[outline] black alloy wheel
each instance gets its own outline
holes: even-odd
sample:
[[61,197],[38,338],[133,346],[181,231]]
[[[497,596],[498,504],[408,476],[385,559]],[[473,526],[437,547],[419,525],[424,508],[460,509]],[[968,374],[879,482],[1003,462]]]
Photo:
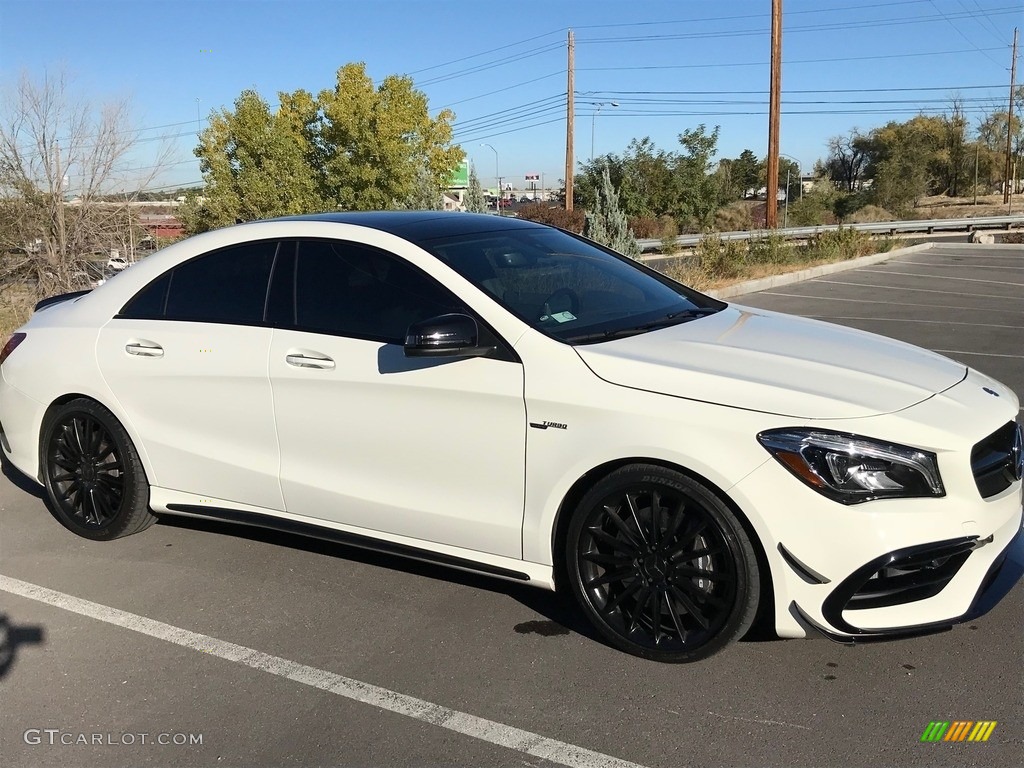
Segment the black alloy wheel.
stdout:
[[686,475],[655,465],[634,465],[622,468],[600,481],[581,501],[570,524],[566,556],[572,589],[588,618],[611,644],[632,654],[657,661],[686,662],[708,657],[747,632],[755,617],[759,595],[758,562],[748,534],[731,510],[707,487]]
[[61,523],[76,534],[93,540],[109,540],[143,530],[157,520],[148,509],[149,486],[136,450],[123,427],[107,409],[88,399],[77,399],[66,404],[50,414],[44,425],[42,445],[44,484],[53,509]]

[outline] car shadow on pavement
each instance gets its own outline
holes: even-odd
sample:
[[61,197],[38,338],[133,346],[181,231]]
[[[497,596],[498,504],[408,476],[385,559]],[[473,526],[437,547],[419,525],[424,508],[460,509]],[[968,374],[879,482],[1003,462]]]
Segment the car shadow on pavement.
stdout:
[[560,594],[451,568],[343,544],[255,527],[198,518],[182,517],[157,513],[160,525],[219,534],[357,562],[422,577],[453,583],[510,597],[544,618],[545,622],[526,622],[512,628],[518,633],[559,634],[575,633],[599,643],[605,643],[569,599]]
[[[511,627],[516,633],[548,636],[574,633],[600,644],[608,645],[582,614],[570,597],[562,594],[442,566],[360,548],[355,546],[266,529],[200,518],[183,517],[157,513],[160,525],[211,533],[287,547],[296,550],[338,558],[418,576],[452,583],[511,597],[544,619],[522,622]],[[781,642],[763,614],[740,642]]]
[[0,454],[0,465],[2,465],[2,474],[20,490],[39,499],[43,504],[46,510],[55,521],[62,526],[64,525],[54,509],[52,503],[43,487],[33,481],[13,466],[5,457]]
[[8,675],[15,665],[15,660],[21,646],[30,645],[40,645],[45,643],[45,634],[42,626],[18,626],[13,624],[6,614],[0,613],[0,681]]

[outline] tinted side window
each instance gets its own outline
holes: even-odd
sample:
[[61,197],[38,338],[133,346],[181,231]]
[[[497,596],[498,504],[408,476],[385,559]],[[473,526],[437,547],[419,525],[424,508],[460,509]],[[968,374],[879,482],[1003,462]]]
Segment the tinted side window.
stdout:
[[266,319],[269,324],[278,327],[291,327],[295,326],[294,285],[297,243],[293,241],[286,241],[281,243],[278,250],[267,300],[267,308]]
[[170,273],[166,273],[161,277],[151,283],[134,297],[123,309],[119,315],[133,319],[157,319],[163,317],[170,278]]
[[408,263],[390,254],[365,245],[339,241],[304,241],[300,243],[296,277],[296,324],[299,329],[381,340],[393,343],[403,343],[406,331],[411,323],[449,312],[465,311],[464,307],[449,291]]
[[199,257],[174,268],[167,298],[165,315],[166,319],[206,321],[246,324],[258,324],[263,322],[270,273],[277,245],[276,241],[264,241],[234,246]]

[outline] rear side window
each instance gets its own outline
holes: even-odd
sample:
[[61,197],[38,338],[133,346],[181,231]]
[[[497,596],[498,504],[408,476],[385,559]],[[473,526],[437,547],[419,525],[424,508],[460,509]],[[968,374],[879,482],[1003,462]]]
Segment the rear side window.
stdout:
[[163,317],[165,308],[168,289],[170,282],[171,273],[167,273],[149,285],[134,297],[121,312],[121,316],[133,319],[159,319]]
[[140,292],[123,310],[122,316],[136,319],[159,318],[174,320],[215,322],[252,325],[263,323],[269,280],[277,247],[277,241],[262,241],[233,246],[198,257],[178,266]]

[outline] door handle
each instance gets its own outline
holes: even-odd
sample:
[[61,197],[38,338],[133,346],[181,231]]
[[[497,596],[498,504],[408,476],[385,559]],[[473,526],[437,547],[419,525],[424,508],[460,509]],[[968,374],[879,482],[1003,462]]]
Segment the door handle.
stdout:
[[146,357],[162,357],[164,353],[163,348],[159,345],[152,342],[130,342],[125,347],[126,352],[131,355]]
[[286,363],[294,367],[319,369],[326,370],[332,370],[336,367],[334,360],[327,356],[315,356],[297,353],[286,354]]

